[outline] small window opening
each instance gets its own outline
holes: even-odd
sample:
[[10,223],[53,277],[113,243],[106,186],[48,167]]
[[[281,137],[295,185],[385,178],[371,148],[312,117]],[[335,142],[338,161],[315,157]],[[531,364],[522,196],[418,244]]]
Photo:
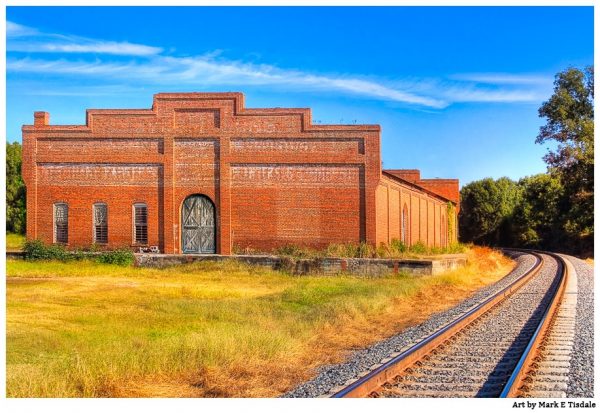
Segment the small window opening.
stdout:
[[144,204],[135,204],[134,207],[134,242],[137,244],[147,244],[148,242],[147,214],[147,206]]
[[68,243],[68,205],[64,203],[54,204],[54,238],[56,243]]
[[94,204],[94,243],[103,244],[108,243],[108,229],[107,208],[107,204]]

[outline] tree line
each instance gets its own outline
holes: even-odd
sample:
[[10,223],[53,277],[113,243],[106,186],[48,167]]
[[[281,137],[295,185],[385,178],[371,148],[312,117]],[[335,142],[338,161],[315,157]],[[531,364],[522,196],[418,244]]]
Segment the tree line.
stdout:
[[26,227],[26,212],[25,187],[21,173],[21,161],[22,148],[20,143],[15,142],[13,143],[7,143],[6,148],[6,231],[13,233],[24,234]]
[[542,126],[536,139],[536,143],[554,142],[557,149],[551,150],[543,157],[547,167],[547,172],[514,181],[505,177],[496,180],[488,178],[472,182],[461,189],[461,211],[459,217],[459,232],[462,241],[495,246],[522,247],[555,251],[587,256],[593,256],[594,214],[594,93],[593,66],[582,70],[571,68],[557,74],[555,78],[553,95],[539,109],[539,116],[546,119],[546,124]]

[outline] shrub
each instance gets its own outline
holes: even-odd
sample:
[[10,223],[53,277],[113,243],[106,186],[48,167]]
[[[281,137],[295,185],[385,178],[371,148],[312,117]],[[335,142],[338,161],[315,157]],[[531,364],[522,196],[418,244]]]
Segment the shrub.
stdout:
[[358,247],[358,248],[356,256],[358,258],[371,258],[375,256],[376,252],[373,247],[369,244],[365,242],[361,242]]
[[26,240],[23,247],[24,255],[26,259],[30,260],[41,259],[45,259],[47,252],[45,247],[41,240]]
[[406,253],[408,250],[407,246],[400,240],[393,238],[390,244],[390,249],[393,255],[397,255]]
[[86,258],[88,254],[87,254],[86,250],[81,249],[77,249],[74,251],[69,252],[66,254],[68,254],[75,260],[82,260]]
[[24,243],[23,250],[25,254],[25,259],[30,260],[55,260],[66,261],[73,259],[70,253],[67,252],[64,246],[59,244],[47,246],[40,240],[29,240]]
[[428,249],[426,245],[421,241],[419,241],[408,248],[411,253],[420,254],[426,254],[428,253]]
[[106,251],[101,253],[96,257],[96,261],[100,263],[109,264],[113,264],[123,266],[129,266],[133,264],[135,259],[133,252],[124,248],[111,251]]
[[113,264],[125,266],[133,264],[134,260],[134,255],[129,249],[120,249],[112,251],[105,251],[96,256],[90,254],[94,253],[96,248],[93,247],[89,250],[80,249],[73,251],[67,251],[63,245],[58,244],[46,245],[40,240],[25,241],[23,249],[26,260],[56,260],[66,262],[66,261],[81,260],[88,258],[93,259],[100,263]]

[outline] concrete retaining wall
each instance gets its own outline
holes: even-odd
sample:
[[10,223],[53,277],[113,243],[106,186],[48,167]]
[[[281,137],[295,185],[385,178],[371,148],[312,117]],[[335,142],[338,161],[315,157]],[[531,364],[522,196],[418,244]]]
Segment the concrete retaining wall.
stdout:
[[[467,260],[464,254],[445,255],[431,259],[381,259],[359,258],[334,258],[294,259],[286,257],[263,255],[237,255],[231,256],[211,254],[204,255],[200,254],[183,254],[179,255],[167,254],[135,254],[135,265],[142,267],[164,268],[171,266],[200,261],[212,261],[235,260],[249,264],[261,266],[277,270],[281,270],[296,275],[319,274],[333,275],[341,273],[370,276],[378,276],[387,275],[391,273],[406,272],[419,275],[434,275],[449,269],[459,268],[465,265]],[[22,251],[10,251],[6,253],[7,258],[17,259],[25,257]],[[88,253],[93,256],[98,253]]]
[[230,259],[236,260],[246,263],[285,271],[295,275],[320,274],[332,274],[346,273],[370,276],[378,276],[401,272],[407,272],[412,274],[425,275],[437,274],[446,270],[461,267],[466,264],[466,256],[461,254],[443,256],[435,259],[380,259],[358,258],[327,258],[305,259],[294,259],[287,257],[283,257],[263,255],[234,255],[236,256],[189,254],[182,255],[164,254],[136,254],[136,266],[163,268],[169,266],[201,261],[220,261]]

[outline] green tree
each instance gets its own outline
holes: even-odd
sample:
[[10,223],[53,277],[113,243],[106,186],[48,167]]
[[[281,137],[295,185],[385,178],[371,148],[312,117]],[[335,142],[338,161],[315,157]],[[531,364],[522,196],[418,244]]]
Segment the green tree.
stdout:
[[16,233],[25,233],[26,225],[26,212],[25,189],[24,183],[21,174],[21,157],[22,149],[20,144],[16,142],[9,144],[7,142],[6,151],[6,231]]
[[521,189],[521,199],[514,212],[512,228],[514,232],[516,245],[524,247],[554,250],[561,250],[560,246],[564,240],[564,235],[560,223],[564,207],[564,189],[560,179],[556,176],[543,173],[521,179],[518,184]]
[[554,142],[558,145],[555,150],[550,150],[544,159],[548,165],[550,173],[560,178],[563,186],[566,208],[558,222],[568,239],[567,243],[579,250],[593,250],[593,235],[594,145],[594,71],[592,66],[582,71],[575,68],[570,68],[556,75],[553,94],[548,101],[544,102],[539,110],[540,117],[546,118],[546,124],[540,128],[536,143]]
[[478,244],[507,246],[513,244],[513,237],[511,233],[511,221],[516,205],[520,202],[521,191],[517,183],[508,178],[504,177],[497,180],[489,178],[472,182],[462,188],[460,192],[461,200],[461,208],[459,216],[459,234],[463,242],[473,242]]

